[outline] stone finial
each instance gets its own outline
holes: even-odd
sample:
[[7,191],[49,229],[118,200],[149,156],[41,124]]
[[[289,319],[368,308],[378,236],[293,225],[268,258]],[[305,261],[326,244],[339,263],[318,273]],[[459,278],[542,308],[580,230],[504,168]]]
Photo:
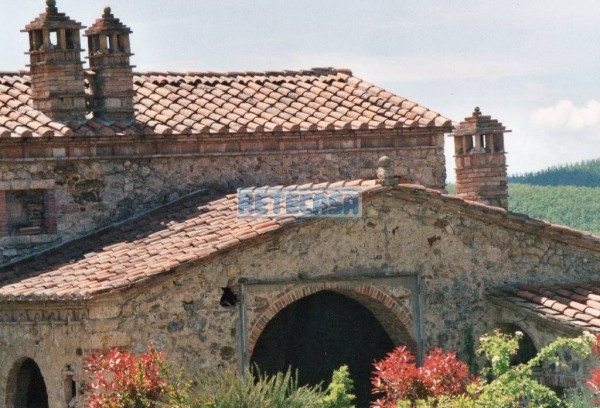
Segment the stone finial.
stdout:
[[472,115],[473,117],[477,118],[481,116],[482,115],[481,111],[479,107],[475,107],[474,111]]
[[110,17],[112,13],[112,10],[110,6],[106,6],[103,11],[104,11],[104,17]]
[[57,12],[57,4],[56,0],[47,0],[46,3],[48,12]]
[[381,185],[388,187],[392,187],[398,185],[398,179],[394,177],[394,172],[392,160],[387,156],[382,156],[378,161],[377,178]]

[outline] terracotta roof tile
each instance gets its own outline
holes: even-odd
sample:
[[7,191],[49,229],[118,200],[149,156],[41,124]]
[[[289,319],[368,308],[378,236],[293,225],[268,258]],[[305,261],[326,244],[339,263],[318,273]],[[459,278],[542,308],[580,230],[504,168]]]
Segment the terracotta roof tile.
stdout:
[[384,129],[434,126],[447,129],[452,125],[450,120],[415,103],[394,95],[351,75],[349,71],[330,68],[316,68],[311,70],[254,73],[250,72],[226,73],[158,73],[152,72],[136,74],[134,78],[136,122],[128,124],[102,123],[90,119],[84,126],[57,123],[31,107],[30,76],[25,72],[0,73],[0,121],[0,137],[41,137],[83,135],[116,135],[152,132],[165,135],[195,132],[225,133],[280,132],[303,130]]
[[595,332],[600,332],[600,304],[596,294],[600,289],[600,282],[554,285],[547,286],[541,285],[522,285],[518,287],[506,287],[493,290],[490,295],[494,299],[499,301],[503,304],[510,304],[524,310],[535,314],[543,318],[553,320],[565,325]]
[[[253,238],[276,230],[297,220],[292,217],[277,220],[237,218],[236,194],[218,197],[207,193],[188,197],[139,217],[22,261],[0,268],[0,301],[80,299],[115,290],[120,290],[169,270],[185,262],[199,260]],[[533,312],[581,327],[596,327],[600,332],[600,283],[556,286],[526,285],[498,290],[492,296]],[[420,203],[500,225],[513,230],[542,235],[561,242],[568,242],[600,253],[600,238],[580,231],[566,231],[550,224],[533,225],[527,216],[508,212],[503,209],[465,200],[417,185],[406,184],[395,187],[394,193],[412,202]],[[299,186],[286,186],[262,187],[275,191],[294,191],[298,189],[321,188],[336,186],[359,187],[363,194],[386,190],[375,180],[353,180],[334,183],[307,184]]]
[[[219,198],[213,194],[205,193],[190,196],[137,218],[67,244],[45,253],[0,269],[0,300],[57,300],[85,298],[105,292],[123,289],[174,268],[183,263],[207,257],[218,251],[228,249],[242,242],[279,229],[297,219],[290,217],[276,220],[266,219],[246,219],[237,217],[237,196],[232,194]],[[373,181],[356,180],[350,183],[365,192],[383,188]],[[286,186],[287,190],[306,189],[312,185],[308,184],[300,186]],[[335,186],[344,186],[343,181]],[[279,185],[275,190],[283,188]]]

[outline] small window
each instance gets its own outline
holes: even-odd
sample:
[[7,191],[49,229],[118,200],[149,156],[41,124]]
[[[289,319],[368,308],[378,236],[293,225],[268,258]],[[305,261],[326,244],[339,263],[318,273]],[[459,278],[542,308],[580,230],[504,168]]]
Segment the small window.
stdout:
[[67,407],[75,407],[77,400],[77,384],[75,380],[75,373],[71,366],[67,365],[63,370],[63,389],[65,402],[67,405]]
[[232,307],[236,305],[238,301],[238,296],[233,292],[232,288],[228,287],[224,288],[222,288],[222,296],[220,300],[220,306],[227,308]]
[[11,190],[5,192],[5,205],[8,217],[6,225],[8,235],[14,236],[25,235],[35,235],[47,233],[52,229],[49,222],[49,214],[48,201],[51,191],[43,190]]
[[487,151],[487,140],[486,135],[480,135],[480,146],[482,150],[483,151]]
[[115,45],[113,39],[114,38],[110,35],[107,35],[106,38],[106,42],[108,51],[112,53],[115,49]]
[[58,35],[57,31],[50,31],[49,35],[50,43],[50,48],[56,48],[58,45]]
[[32,51],[36,51],[42,49],[43,47],[43,33],[41,30],[37,30],[32,32],[32,40],[33,44],[32,47]]
[[66,30],[66,43],[67,49],[75,49],[77,48],[77,44],[75,40],[77,33],[75,30]]

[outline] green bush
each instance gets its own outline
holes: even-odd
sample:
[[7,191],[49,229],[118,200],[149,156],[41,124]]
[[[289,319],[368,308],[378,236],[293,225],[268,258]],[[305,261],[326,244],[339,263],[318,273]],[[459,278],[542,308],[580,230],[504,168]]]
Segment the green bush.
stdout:
[[186,390],[187,397],[179,402],[179,407],[192,408],[354,408],[352,402],[355,397],[351,394],[353,386],[347,367],[344,366],[334,372],[332,382],[324,393],[319,386],[298,386],[297,377],[290,371],[272,376],[257,374],[250,370],[246,371],[245,378],[233,371],[218,372],[212,371],[207,371],[200,373],[199,379]]
[[592,352],[592,348],[596,343],[596,338],[588,333],[576,338],[560,338],[540,350],[536,356],[527,363],[511,366],[510,361],[511,357],[517,353],[519,341],[522,334],[518,332],[514,335],[503,334],[497,331],[492,335],[481,336],[479,353],[485,356],[490,365],[482,371],[489,380],[471,384],[467,388],[467,392],[458,396],[449,395],[413,402],[403,401],[398,404],[398,408],[424,408],[428,407],[447,408],[518,408],[522,407],[539,408],[571,408],[590,407],[594,405],[585,405],[591,400],[591,396],[583,390],[564,399],[559,398],[554,391],[534,380],[532,376],[534,367],[552,363],[561,366],[561,352],[566,349],[571,349],[579,358],[589,358]]
[[339,370],[334,371],[331,383],[330,383],[322,400],[323,408],[354,408],[353,402],[356,398],[352,393],[354,386],[347,366],[342,366]]

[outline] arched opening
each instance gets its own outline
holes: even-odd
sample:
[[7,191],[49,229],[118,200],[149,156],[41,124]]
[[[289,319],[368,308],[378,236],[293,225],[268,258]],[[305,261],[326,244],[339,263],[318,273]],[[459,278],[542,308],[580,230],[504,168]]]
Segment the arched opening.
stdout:
[[333,370],[347,364],[354,381],[357,407],[367,407],[372,399],[370,379],[373,368],[373,362],[382,358],[395,347],[394,343],[384,328],[372,312],[356,300],[339,293],[330,291],[320,291],[290,304],[279,312],[266,326],[257,341],[252,353],[251,364],[259,367],[260,371],[271,375],[289,369],[298,370],[300,384],[329,384]]
[[514,324],[510,323],[505,323],[498,326],[501,332],[508,334],[514,334],[519,330],[523,335],[519,342],[519,349],[518,353],[511,358],[511,365],[514,366],[528,362],[537,355],[537,349],[534,343],[532,338],[523,330],[518,326]]
[[46,386],[40,370],[37,364],[31,359],[24,359],[13,371],[13,375],[9,379],[8,408],[48,408],[48,398]]

